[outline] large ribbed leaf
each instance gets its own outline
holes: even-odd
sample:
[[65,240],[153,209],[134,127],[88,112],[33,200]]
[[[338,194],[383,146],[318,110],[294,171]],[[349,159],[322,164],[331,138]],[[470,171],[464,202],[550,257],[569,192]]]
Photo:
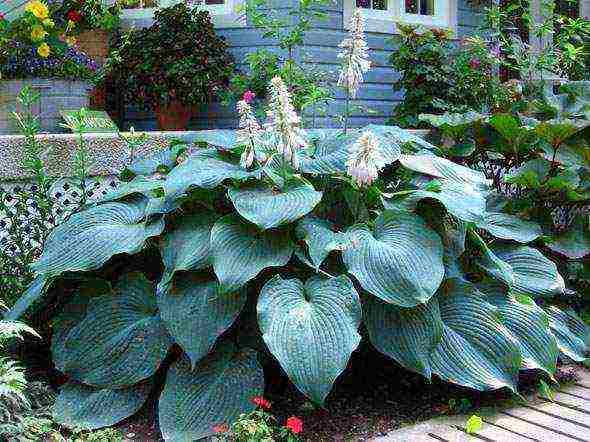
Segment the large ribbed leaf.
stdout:
[[134,254],[140,251],[149,237],[159,235],[163,229],[164,223],[161,217],[149,222],[143,221],[147,201],[141,200],[124,203],[107,203],[92,207],[82,212],[75,214],[64,223],[57,226],[51,233],[45,243],[43,254],[31,267],[37,274],[43,274],[48,277],[57,276],[65,272],[84,271],[95,269],[100,267],[114,255],[123,253]]
[[363,297],[363,317],[371,342],[379,351],[395,360],[407,369],[414,371],[430,379],[432,372],[430,361],[430,355],[435,349],[442,338],[443,328],[438,302],[434,299],[426,304],[422,304],[412,308],[402,308],[384,302],[374,297]]
[[176,146],[165,149],[148,156],[136,159],[127,169],[134,174],[141,176],[151,175],[157,172],[160,168],[171,169],[177,164],[179,153],[183,150],[183,146],[177,144]]
[[321,200],[323,194],[317,191],[310,185],[301,183],[290,186],[286,189],[278,191],[268,188],[259,187],[251,189],[229,189],[228,194],[237,211],[242,217],[264,229],[269,229],[293,222],[311,212]]
[[469,234],[470,239],[475,243],[479,249],[479,255],[474,263],[492,278],[503,283],[508,287],[512,287],[515,282],[515,274],[513,268],[506,262],[496,256],[476,231],[470,229]]
[[197,143],[206,143],[211,146],[214,146],[229,150],[237,145],[237,134],[235,130],[227,130],[218,129],[214,130],[206,130],[198,131],[194,137],[190,142]]
[[358,295],[349,279],[344,276],[330,279],[312,278],[304,284],[298,279],[283,280],[277,275],[263,287],[258,303],[258,319],[263,338],[271,352],[277,359],[287,374],[300,391],[317,403],[322,404],[336,379],[345,369],[351,354],[357,347],[360,342],[360,336],[357,331],[361,321],[361,307]]
[[562,310],[555,306],[548,306],[545,310],[549,317],[549,324],[552,332],[555,337],[560,352],[574,360],[580,362],[585,360],[590,344],[590,329],[572,310]]
[[171,344],[170,338],[159,317],[153,285],[140,274],[130,274],[122,277],[113,291],[107,294],[90,299],[84,318],[66,334],[58,331],[58,335],[64,340],[61,346],[65,351],[65,356],[58,356],[58,361],[67,375],[80,382],[100,388],[123,388],[137,383],[152,376],[163,361]]
[[516,391],[516,384],[521,360],[518,346],[511,334],[502,324],[501,315],[496,307],[486,301],[486,297],[470,284],[458,279],[446,280],[437,295],[426,304],[412,309],[405,309],[375,300],[366,300],[365,321],[371,341],[379,351],[395,359],[407,368],[428,376],[432,373],[448,381],[479,390],[488,390],[506,387]]
[[348,243],[343,253],[344,262],[349,272],[358,280],[365,290],[385,301],[404,307],[412,307],[418,304],[427,302],[437,290],[444,276],[443,249],[440,237],[418,216],[410,213],[385,211],[377,218],[374,233],[365,227],[357,226],[347,233]]
[[18,300],[8,313],[3,317],[8,320],[17,320],[34,304],[43,296],[51,284],[53,278],[48,278],[43,275],[35,277],[25,292],[20,296]]
[[214,435],[214,426],[223,424],[231,425],[241,413],[246,413],[255,408],[250,399],[262,395],[264,388],[264,378],[262,369],[257,360],[257,353],[251,350],[237,351],[232,344],[224,344],[192,370],[188,358],[184,357],[172,366],[167,376],[166,384],[159,401],[159,423],[165,441],[194,441]]
[[446,159],[431,155],[402,155],[400,161],[403,166],[414,171],[437,178],[464,184],[481,191],[486,191],[489,187],[489,182],[482,172],[476,171],[452,162]]
[[461,220],[468,222],[479,222],[484,216],[486,207],[486,203],[484,195],[473,188],[457,182],[446,180],[439,180],[440,189],[436,191],[420,190],[399,192],[384,200],[384,206],[390,209],[397,208],[401,208],[409,210],[415,210],[419,202],[425,199],[431,199],[440,202],[446,209],[451,214]]
[[329,221],[309,216],[301,220],[297,226],[297,236],[307,244],[310,258],[316,270],[318,270],[325,259],[333,251],[340,250],[344,247],[345,241],[345,235],[339,232],[335,232],[333,226]]
[[84,385],[76,382],[70,381],[62,387],[59,395],[53,407],[52,413],[56,422],[70,428],[82,428],[90,430],[111,426],[135,414],[144,404],[152,388],[153,383],[148,381],[122,389],[100,389]]
[[479,390],[490,390],[507,387],[515,391],[521,360],[518,344],[502,323],[502,316],[496,307],[487,302],[486,296],[477,291],[472,285],[457,279],[446,281],[436,299],[438,301],[444,328],[441,342],[431,357],[432,372],[445,380]]
[[564,280],[559,273],[555,264],[543,255],[537,250],[527,246],[519,246],[507,244],[493,246],[492,251],[497,257],[512,267],[514,275],[514,283],[512,287],[513,294],[535,297],[542,297],[547,298],[562,294],[565,288]]
[[590,226],[588,221],[582,219],[583,217],[579,216],[580,219],[573,223],[568,230],[558,235],[553,236],[546,244],[549,249],[570,259],[580,259],[590,255]]
[[234,215],[228,215],[218,220],[211,231],[211,250],[213,262],[213,267],[221,285],[220,289],[225,292],[232,292],[238,290],[250,280],[257,276],[263,270],[268,267],[280,267],[286,265],[292,256],[294,249],[294,245],[287,233],[276,231],[261,231],[255,226],[247,223]]
[[165,268],[163,276],[158,288],[160,290],[165,288],[172,278],[175,272],[180,271],[197,270],[205,268],[211,265],[210,248],[210,233],[216,218],[212,215],[206,213],[197,215],[192,214],[181,217],[171,230],[165,233],[162,237],[160,244],[160,249]]
[[541,228],[537,223],[526,221],[514,216],[502,213],[486,213],[483,218],[477,224],[478,227],[486,230],[497,238],[508,240],[512,240],[521,243],[528,243],[535,240],[543,234]]
[[141,176],[137,176],[132,181],[119,184],[119,186],[109,192],[101,198],[100,197],[99,202],[106,202],[119,200],[131,195],[136,194],[144,195],[147,197],[157,197],[163,195],[164,180]]
[[502,316],[502,323],[510,332],[518,344],[522,358],[522,369],[541,369],[551,377],[555,373],[557,358],[559,352],[555,338],[549,329],[549,317],[531,298],[523,296],[516,297],[506,292],[501,286],[494,284],[486,284],[477,287],[486,295],[486,300],[497,308]]
[[239,166],[239,164],[231,162],[214,149],[208,149],[207,150],[199,151],[171,171],[165,183],[165,194],[171,196],[178,196],[184,193],[191,187],[196,187],[209,189],[214,188],[221,184],[226,179],[246,180],[256,175],[256,173],[247,171]]
[[161,317],[167,329],[178,344],[182,347],[189,358],[193,366],[210,352],[218,337],[232,325],[245,303],[247,297],[243,292],[219,294],[217,281],[205,281],[193,273],[179,273],[174,278],[168,289],[158,295],[158,303]]

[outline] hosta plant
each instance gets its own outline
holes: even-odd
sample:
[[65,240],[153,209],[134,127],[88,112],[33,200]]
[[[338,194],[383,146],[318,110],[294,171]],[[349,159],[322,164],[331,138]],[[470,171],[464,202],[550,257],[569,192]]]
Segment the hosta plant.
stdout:
[[260,353],[271,353],[297,388],[313,402],[322,405],[362,339],[368,339],[378,350],[414,372],[480,390],[507,388],[516,392],[519,370],[535,370],[551,379],[560,352],[576,360],[585,359],[587,327],[571,310],[562,309],[552,301],[564,292],[564,282],[555,265],[528,243],[540,236],[539,226],[504,213],[486,210],[491,185],[482,173],[433,155],[435,147],[395,127],[372,126],[346,132],[323,130],[303,132],[281,79],[272,80],[270,120],[263,130],[243,103],[240,131],[200,131],[195,141],[206,145],[179,159],[168,151],[132,165],[135,177],[99,202],[74,215],[50,234],[41,258],[32,266],[37,278],[9,316],[18,317],[33,303],[49,299],[64,304],[55,322],[52,347],[55,366],[69,377],[54,407],[55,418],[65,425],[95,428],[109,426],[134,414],[149,397],[154,385],[165,379],[158,403],[159,424],[165,440],[199,440],[255,408],[250,399],[263,394],[264,382]]

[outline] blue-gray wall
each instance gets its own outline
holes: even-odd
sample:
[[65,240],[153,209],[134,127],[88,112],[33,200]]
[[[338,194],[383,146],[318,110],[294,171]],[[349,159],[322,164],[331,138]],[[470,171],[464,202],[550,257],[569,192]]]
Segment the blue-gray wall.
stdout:
[[[365,76],[365,81],[353,105],[361,108],[352,113],[351,123],[356,127],[371,123],[385,123],[390,116],[394,107],[401,99],[401,94],[393,90],[393,83],[399,76],[389,65],[388,61],[393,48],[392,35],[381,33],[368,33],[367,40],[371,50],[370,55],[373,65],[371,69]],[[305,37],[305,45],[297,55],[307,68],[329,73],[335,86],[339,65],[337,55],[339,51],[338,44],[345,38],[347,33],[344,29],[342,0],[335,0],[334,4],[323,8],[329,17],[324,21],[317,21]],[[231,46],[231,51],[238,63],[243,62],[245,55],[257,49],[261,48],[280,53],[281,51],[274,41],[263,38],[259,30],[252,27],[218,29],[219,34],[225,37]],[[203,107],[190,124],[192,129],[236,127],[235,110],[224,108],[218,104],[211,104]],[[457,36],[462,37],[474,32],[478,27],[479,14],[464,0],[458,0],[457,21]],[[339,124],[336,115],[341,115],[344,108],[344,98],[341,91],[335,90],[335,97],[325,114],[316,111],[315,119],[316,125],[333,127]],[[151,115],[144,113],[128,112],[128,117],[137,128],[146,129],[155,129],[155,122]],[[274,6],[287,14],[295,0],[274,1]],[[311,117],[308,112],[306,120],[307,125],[311,125]]]

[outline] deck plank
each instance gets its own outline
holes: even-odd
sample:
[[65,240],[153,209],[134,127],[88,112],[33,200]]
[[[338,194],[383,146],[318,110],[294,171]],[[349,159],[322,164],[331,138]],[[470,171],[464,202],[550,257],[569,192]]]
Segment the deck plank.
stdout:
[[484,422],[489,422],[500,426],[506,429],[510,429],[519,434],[524,435],[536,441],[545,442],[557,440],[561,442],[580,442],[575,438],[566,436],[534,424],[515,417],[509,416],[501,413],[495,416],[484,418]]
[[519,435],[513,432],[491,424],[489,423],[484,423],[483,428],[475,433],[478,435],[496,441],[524,442],[531,442],[531,439]]
[[554,399],[557,403],[561,403],[568,406],[573,407],[579,410],[590,414],[590,401],[565,393],[561,392],[556,392],[554,395]]
[[553,416],[564,418],[577,423],[590,429],[590,415],[555,403],[547,402],[542,403],[534,403],[526,404],[525,407],[534,409],[538,411],[547,413]]
[[586,400],[590,401],[590,389],[582,387],[575,385],[570,385],[562,387],[557,391],[561,392],[564,392],[577,396]]
[[543,427],[549,428],[553,431],[565,434],[582,442],[590,442],[588,428],[575,424],[559,418],[554,417],[538,411],[522,407],[505,410],[501,413],[522,419]]

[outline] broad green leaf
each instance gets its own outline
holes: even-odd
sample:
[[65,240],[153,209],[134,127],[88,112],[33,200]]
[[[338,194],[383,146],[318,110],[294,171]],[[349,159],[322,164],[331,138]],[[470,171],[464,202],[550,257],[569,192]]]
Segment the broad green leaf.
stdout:
[[211,214],[206,213],[197,215],[189,214],[182,216],[174,226],[162,236],[160,244],[160,249],[165,270],[157,290],[163,290],[173,277],[175,272],[180,271],[199,270],[211,266],[210,237],[212,228],[216,218]]
[[484,195],[473,188],[453,181],[445,180],[439,180],[440,186],[438,191],[416,190],[400,192],[389,196],[384,202],[385,208],[390,209],[398,208],[415,211],[418,205],[421,201],[430,199],[437,201],[443,205],[449,213],[463,221],[470,222],[480,222],[485,215],[486,203]]
[[415,134],[408,130],[400,128],[396,126],[378,125],[367,125],[361,131],[369,130],[392,143],[400,145],[408,144],[409,143],[423,149],[435,151],[437,147],[428,142],[421,136]]
[[150,177],[140,176],[136,176],[132,181],[119,183],[119,186],[109,192],[97,201],[101,203],[120,200],[126,197],[136,194],[144,195],[148,198],[162,196],[163,194],[164,182],[163,180]]
[[502,239],[515,241],[521,243],[528,243],[538,238],[542,235],[541,227],[536,223],[523,220],[515,216],[502,213],[485,213],[482,220],[477,223],[477,227],[485,230],[497,238]]
[[246,302],[247,294],[240,292],[231,294],[218,292],[218,281],[207,281],[193,273],[179,273],[174,278],[168,289],[158,295],[158,303],[161,318],[170,334],[183,349],[188,356],[193,366],[210,352],[218,337],[232,325]]
[[220,283],[220,289],[225,292],[233,292],[238,290],[249,281],[257,276],[264,269],[270,267],[282,267],[288,263],[294,251],[294,245],[286,232],[274,231],[260,231],[256,226],[246,223],[236,216],[229,215],[217,220],[211,232],[211,250],[213,267]]
[[144,246],[146,240],[151,237],[159,235],[164,227],[163,219],[159,217],[150,221],[144,221],[146,205],[145,200],[122,203],[107,203],[92,207],[82,212],[74,214],[65,222],[57,226],[50,234],[46,241],[41,257],[30,266],[35,273],[51,277],[58,276],[65,272],[87,271],[99,268],[109,260],[112,256],[125,253],[132,254],[138,253]]
[[217,129],[215,130],[203,130],[196,132],[196,135],[191,140],[192,143],[206,143],[210,146],[220,147],[226,150],[230,150],[237,146],[237,132],[234,130],[228,130]]
[[339,232],[335,232],[333,226],[329,221],[309,216],[302,219],[297,226],[297,236],[307,244],[311,260],[315,269],[318,270],[323,262],[332,251],[340,250],[344,247],[345,241],[345,235]]
[[151,377],[156,371],[164,359],[172,342],[159,316],[153,286],[142,274],[134,273],[122,276],[113,290],[107,294],[90,298],[84,318],[67,333],[57,331],[63,342],[58,346],[66,351],[64,356],[58,356],[58,361],[68,376],[77,381],[100,388],[122,388],[130,386]]
[[52,278],[48,278],[43,275],[36,276],[27,289],[18,299],[14,306],[5,314],[4,318],[8,320],[17,320],[34,304],[45,294],[52,282]]
[[511,287],[516,283],[516,276],[512,266],[497,256],[492,251],[479,235],[478,233],[472,230],[468,234],[478,247],[480,252],[479,256],[475,262],[478,267],[479,267],[492,278],[505,284],[506,286]]
[[478,390],[490,390],[507,387],[515,391],[520,363],[519,349],[513,337],[501,322],[501,316],[497,308],[487,302],[486,297],[470,284],[459,279],[446,280],[438,294],[426,304],[407,309],[375,300],[368,300],[366,304],[365,321],[371,341],[379,351],[393,358],[407,368],[429,377],[432,372],[447,381]]
[[446,112],[442,115],[426,114],[420,114],[419,119],[426,122],[435,127],[443,129],[461,127],[466,129],[476,122],[484,120],[487,116],[476,112],[471,111],[464,113],[454,113]]
[[443,330],[443,325],[440,314],[438,301],[433,300],[425,304],[420,304],[412,308],[402,308],[384,302],[374,297],[366,296],[363,300],[363,318],[372,344],[382,353],[392,358],[406,368],[424,376],[429,380],[432,374],[430,355],[441,341]]
[[112,426],[133,415],[143,406],[148,397],[153,385],[152,381],[148,381],[122,389],[99,389],[71,381],[61,387],[61,391],[52,409],[53,416],[56,422],[70,428],[81,428],[92,430]]
[[135,160],[127,169],[134,174],[140,176],[148,176],[153,174],[162,168],[168,169],[169,170],[176,166],[179,155],[184,146],[180,145],[177,145],[163,150],[151,155]]
[[539,382],[539,386],[538,390],[539,396],[540,397],[549,401],[554,402],[554,393],[550,386],[542,379]]
[[562,233],[552,237],[546,242],[546,246],[551,250],[570,259],[580,259],[584,258],[590,254],[590,224],[580,216],[579,219],[572,224],[569,229]]
[[458,279],[446,280],[437,298],[444,327],[442,339],[438,347],[431,355],[431,365],[433,373],[445,380],[479,390],[490,390],[507,387],[514,391],[517,389],[518,371],[521,365],[521,359],[518,344],[503,324],[499,310],[487,301],[487,297],[478,291],[470,284]]
[[504,175],[504,179],[507,183],[514,184],[530,188],[538,188],[547,176],[551,167],[550,162],[541,158],[529,160],[517,169]]
[[201,361],[193,371],[190,362],[185,356],[172,366],[167,376],[166,383],[159,402],[159,424],[165,441],[195,441],[214,435],[214,427],[221,424],[231,425],[241,413],[248,413],[254,409],[251,399],[256,396],[261,396],[264,390],[264,380],[263,371],[257,360],[257,353],[251,350],[238,351],[233,345],[227,343],[220,346],[210,355]]
[[473,434],[478,432],[482,430],[483,426],[483,420],[480,416],[476,415],[472,415],[467,421],[466,423],[465,430],[468,434]]
[[529,130],[524,126],[521,123],[517,118],[509,114],[496,114],[489,118],[489,123],[496,131],[500,133],[502,137],[509,141],[516,142],[520,141],[524,137],[528,135]]
[[321,200],[323,192],[318,192],[310,185],[301,183],[290,186],[284,190],[276,191],[272,189],[259,187],[251,189],[229,189],[228,194],[238,213],[244,218],[263,229],[269,229],[293,222],[311,212]]
[[500,244],[492,247],[492,252],[501,260],[511,266],[514,273],[514,283],[512,287],[513,294],[535,297],[550,298],[556,295],[563,294],[565,287],[565,283],[556,266],[553,262],[544,256],[537,250],[527,246],[523,246],[507,244]]
[[477,287],[486,295],[486,300],[497,308],[502,317],[502,322],[512,335],[518,344],[522,358],[522,368],[542,370],[551,377],[555,374],[557,359],[559,352],[556,341],[549,327],[549,318],[546,312],[538,306],[531,298],[520,296],[513,296],[500,286],[495,284],[486,284]]
[[330,391],[335,380],[345,370],[351,354],[357,347],[361,340],[358,330],[362,315],[359,297],[350,280],[345,276],[329,279],[313,277],[304,284],[298,279],[283,280],[277,275],[263,287],[258,303],[258,319],[263,338],[272,354],[276,357],[287,374],[300,391],[318,404],[322,404]]
[[432,155],[402,155],[400,162],[404,167],[413,171],[437,178],[446,180],[472,187],[475,191],[487,191],[490,184],[482,172],[476,171],[452,162],[446,159]]
[[211,189],[217,187],[224,181],[228,179],[234,179],[244,181],[257,176],[257,172],[250,172],[240,167],[239,164],[232,162],[215,150],[207,149],[196,153],[172,170],[165,181],[165,195],[172,197],[176,197],[183,194],[192,187]]
[[385,301],[404,307],[412,307],[418,304],[427,302],[437,290],[444,276],[443,249],[440,237],[418,216],[410,213],[390,211],[385,211],[377,218],[374,232],[363,226],[356,226],[347,233],[348,239],[343,255],[344,262],[348,270],[360,283],[365,290]]
[[551,120],[543,121],[535,127],[535,130],[538,135],[548,143],[553,146],[558,146],[565,141],[590,125],[590,121],[586,120],[560,119],[553,119]]
[[584,361],[590,345],[590,330],[586,324],[571,310],[562,310],[555,306],[548,306],[545,310],[548,315],[550,328],[556,339],[559,351],[575,361],[580,362]]

